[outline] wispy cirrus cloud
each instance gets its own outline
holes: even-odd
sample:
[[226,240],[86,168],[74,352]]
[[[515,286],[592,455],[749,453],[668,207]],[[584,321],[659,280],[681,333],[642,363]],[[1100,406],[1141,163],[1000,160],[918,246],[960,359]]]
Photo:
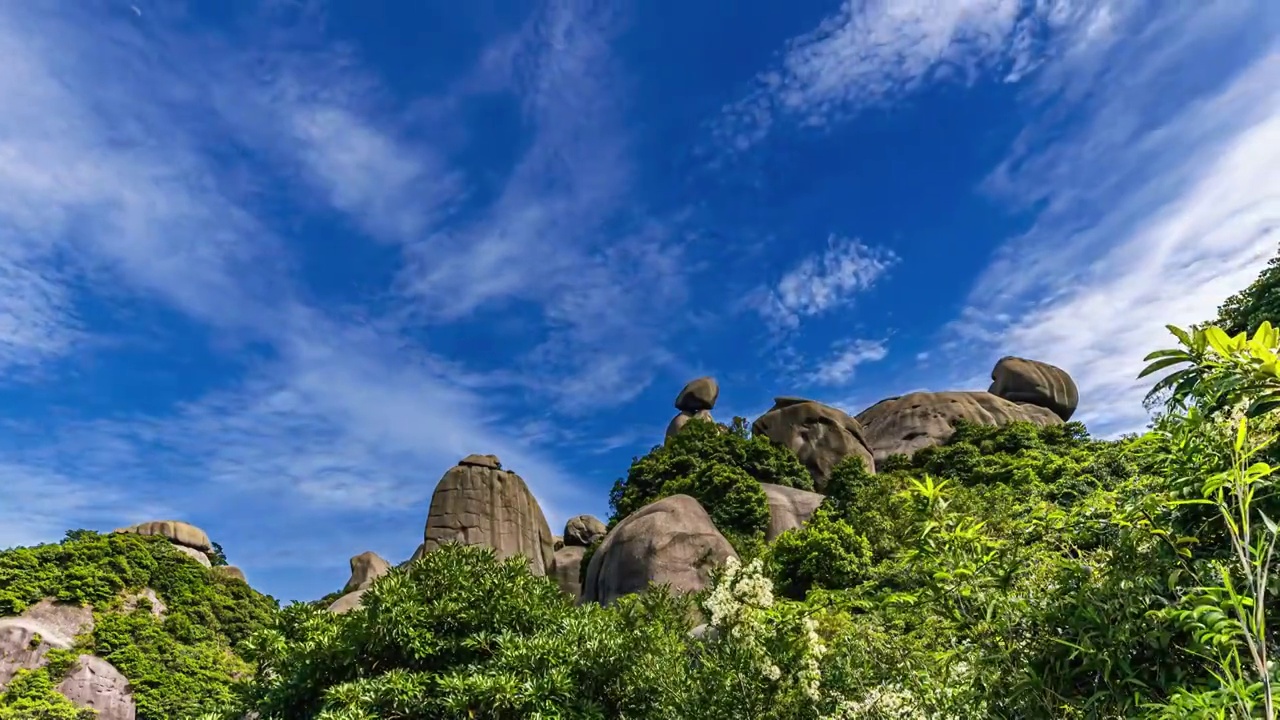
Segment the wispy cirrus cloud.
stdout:
[[808,380],[814,384],[828,387],[845,385],[852,381],[859,366],[884,360],[888,355],[887,343],[882,340],[857,339],[838,343],[833,348],[831,354],[821,360],[809,375]]
[[1093,0],[958,0],[949,3],[926,0],[845,0],[835,14],[822,21],[817,28],[790,41],[775,67],[757,75],[748,94],[726,106],[712,131],[725,153],[748,151],[781,127],[823,128],[848,120],[861,110],[894,102],[933,82],[971,83],[987,74],[1014,82],[1033,71],[1047,59],[1068,54],[1083,65],[1117,38],[1113,30],[1119,16],[1137,11],[1138,4]]
[[748,301],[775,330],[785,331],[798,329],[804,320],[851,304],[857,295],[871,289],[898,261],[897,255],[886,248],[871,247],[856,239],[833,235],[828,238],[826,250],[805,258],[782,276],[776,283],[753,294]]
[[1189,324],[1211,318],[1222,299],[1248,284],[1277,248],[1276,226],[1280,223],[1280,182],[1273,170],[1280,161],[1280,93],[1273,79],[1280,70],[1275,17],[1261,2],[1172,8],[1156,23],[1128,26],[1129,40],[1112,53],[1092,95],[1075,110],[1075,124],[1030,127],[1008,160],[988,179],[987,190],[1020,205],[1043,206],[1029,232],[1008,242],[976,284],[964,315],[954,324],[951,351],[974,357],[965,365],[981,365],[1006,352],[1048,360],[1070,371],[1082,389],[1079,417],[1101,434],[1137,430],[1148,420],[1140,402],[1148,384],[1136,379],[1146,352],[1172,344],[1164,324]]

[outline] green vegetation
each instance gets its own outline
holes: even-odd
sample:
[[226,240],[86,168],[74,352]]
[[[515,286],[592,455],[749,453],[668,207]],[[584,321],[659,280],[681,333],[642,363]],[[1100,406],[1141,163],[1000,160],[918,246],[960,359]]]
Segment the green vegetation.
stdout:
[[1268,265],[1250,286],[1227,299],[1219,308],[1216,325],[1232,336],[1244,333],[1251,335],[1265,322],[1269,322],[1273,325],[1280,325],[1280,254],[1270,261]]
[[730,426],[691,419],[670,442],[633,461],[626,478],[616,481],[609,497],[613,513],[608,524],[611,528],[627,516],[658,499],[678,494],[687,494],[698,500],[707,509],[718,529],[741,551],[758,542],[768,525],[768,504],[759,482],[812,490],[812,478],[792,452],[762,437],[750,437],[745,420],[736,417]]
[[[95,607],[93,634],[79,639],[77,650],[102,656],[132,681],[139,720],[174,720],[196,716],[203,710],[233,703],[233,679],[251,672],[252,667],[234,652],[234,647],[270,622],[276,613],[277,602],[256,592],[242,582],[212,572],[187,558],[162,538],[123,534],[101,534],[73,530],[62,543],[0,551],[0,616],[18,614],[44,597]],[[15,691],[13,686],[0,702],[0,716],[33,701],[34,695],[56,684],[71,662],[55,663],[28,675],[23,690]],[[153,589],[167,609],[163,619],[154,616],[145,598],[129,613],[123,603],[132,592],[145,588]],[[46,717],[20,714],[12,717]]]

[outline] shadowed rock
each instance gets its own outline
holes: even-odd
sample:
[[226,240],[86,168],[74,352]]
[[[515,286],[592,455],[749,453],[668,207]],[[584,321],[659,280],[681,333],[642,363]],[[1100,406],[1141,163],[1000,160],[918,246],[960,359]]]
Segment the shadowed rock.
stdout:
[[994,367],[991,374],[993,382],[989,389],[990,393],[1016,403],[1028,404],[1049,409],[1065,421],[1070,419],[1077,408],[1079,399],[1077,386],[1069,374],[1060,368],[1047,363],[1010,356],[1001,359]]
[[860,423],[843,411],[819,402],[797,398],[780,397],[775,399],[775,405],[752,424],[752,434],[764,435],[776,443],[791,449],[811,474],[816,489],[822,492],[834,467],[847,457],[858,457],[870,471],[874,472],[875,462]]
[[499,559],[521,554],[528,558],[531,572],[543,577],[551,571],[554,562],[553,537],[541,508],[523,480],[513,472],[502,469],[496,457],[471,455],[444,475],[433,493],[424,534],[423,552],[429,552],[448,542],[492,547]]
[[345,613],[360,607],[363,595],[367,592],[367,588],[348,593],[342,596],[332,603],[328,608],[329,611],[338,614]]
[[1050,410],[1032,405],[1018,404],[987,392],[975,391],[919,392],[880,401],[858,415],[876,460],[881,461],[895,454],[911,455],[925,447],[945,443],[954,432],[954,425],[960,419],[971,423],[998,426],[1017,421],[1028,421],[1041,425],[1062,424],[1062,419]]
[[788,530],[801,528],[813,514],[825,498],[822,494],[769,483],[761,483],[760,486],[765,493],[769,507],[770,521],[766,533],[766,541],[771,542]]
[[608,604],[624,595],[645,591],[650,584],[667,585],[679,592],[696,592],[708,586],[711,569],[737,553],[716,528],[705,510],[694,498],[686,495],[674,495],[650,504],[624,519],[608,533],[591,558],[582,590],[582,600]]
[[570,545],[566,545],[556,551],[554,558],[554,579],[562,591],[576,599],[581,596],[581,562],[586,552],[586,547]]
[[603,522],[591,515],[583,514],[570,519],[565,526],[563,539],[566,546],[576,546],[587,547],[598,538],[606,535],[607,527]]
[[718,398],[719,391],[718,384],[713,377],[701,377],[691,381],[681,390],[676,399],[674,405],[680,411],[692,414],[701,411],[713,409]]

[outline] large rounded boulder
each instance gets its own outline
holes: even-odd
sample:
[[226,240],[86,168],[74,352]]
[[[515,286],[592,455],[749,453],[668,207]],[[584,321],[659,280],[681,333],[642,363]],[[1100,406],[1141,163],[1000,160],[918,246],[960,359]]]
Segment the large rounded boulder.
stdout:
[[775,399],[775,405],[752,424],[753,434],[766,436],[774,442],[791,449],[813,477],[815,489],[823,491],[831,472],[845,458],[858,457],[870,471],[874,473],[875,461],[859,421],[841,410],[819,402],[800,398],[781,397]]
[[350,577],[343,589],[343,593],[349,593],[370,587],[374,581],[388,573],[391,569],[390,563],[379,555],[370,551],[367,551],[351,558],[349,562],[351,573]]
[[607,535],[591,557],[582,589],[581,600],[607,604],[624,595],[646,591],[651,584],[668,586],[673,590],[686,593],[700,591],[708,586],[713,568],[737,553],[716,528],[706,511],[694,498],[687,495],[673,495],[650,504],[623,519]]
[[675,408],[683,412],[692,413],[713,409],[718,398],[719,390],[717,381],[711,377],[702,377],[690,381],[679,393],[674,403]]
[[1007,356],[998,361],[991,373],[993,382],[989,389],[990,393],[1016,403],[1033,405],[1051,410],[1063,420],[1069,420],[1077,408],[1079,399],[1077,386],[1068,373],[1060,368],[1043,362],[1011,356]]
[[766,534],[766,541],[771,542],[788,530],[801,528],[809,519],[825,499],[825,496],[814,492],[768,483],[761,483],[760,487],[764,492],[768,503],[770,519]]
[[566,522],[563,538],[563,544],[567,546],[577,546],[586,547],[591,545],[597,538],[602,537],[607,533],[607,527],[604,522],[593,516],[584,514],[572,518]]
[[492,547],[500,560],[520,554],[528,558],[531,571],[538,576],[546,576],[554,567],[554,539],[543,512],[522,478],[513,472],[503,469],[497,457],[490,455],[469,455],[444,475],[433,493],[424,534],[423,552],[429,552],[449,542]]
[[883,400],[856,416],[865,430],[865,437],[878,463],[896,454],[911,455],[922,448],[945,443],[953,434],[956,423],[961,420],[976,424],[999,426],[1018,421],[1027,421],[1044,426],[1063,423],[1062,419],[1052,411],[1035,405],[1019,404],[987,392],[975,391],[919,392]]
[[114,532],[164,537],[174,544],[206,553],[213,549],[208,535],[201,529],[184,521],[165,520],[146,522],[131,526],[118,529]]

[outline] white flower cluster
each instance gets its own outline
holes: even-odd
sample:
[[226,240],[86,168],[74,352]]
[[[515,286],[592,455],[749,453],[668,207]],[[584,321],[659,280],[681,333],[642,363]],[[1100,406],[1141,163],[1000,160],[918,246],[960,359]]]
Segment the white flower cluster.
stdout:
[[860,700],[843,700],[834,712],[822,720],[858,720],[862,718],[924,718],[915,699],[909,694],[899,688],[875,688]]

